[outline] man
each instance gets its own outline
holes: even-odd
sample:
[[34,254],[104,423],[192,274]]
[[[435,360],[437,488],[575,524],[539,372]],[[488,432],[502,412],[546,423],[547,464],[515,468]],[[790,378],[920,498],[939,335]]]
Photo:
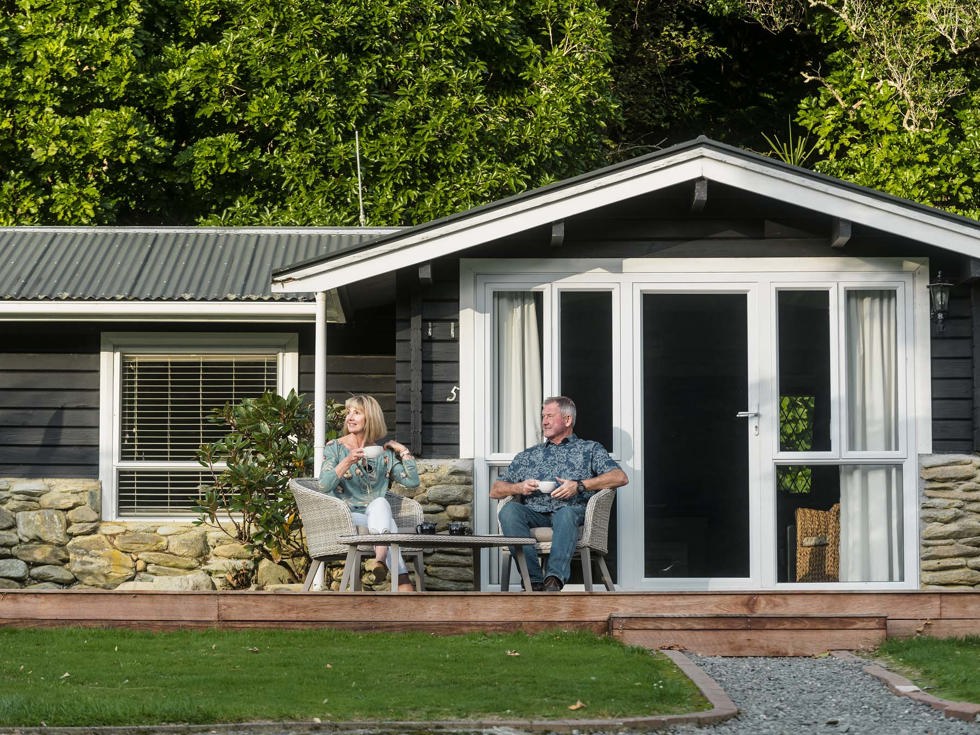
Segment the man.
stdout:
[[[509,536],[531,536],[530,527],[553,527],[552,547],[548,562],[548,576],[542,579],[543,573],[533,545],[510,549],[513,555],[524,553],[533,591],[560,592],[570,575],[570,567],[580,527],[583,523],[588,499],[599,489],[621,487],[629,482],[626,475],[601,444],[578,438],[573,431],[576,418],[576,407],[572,400],[563,396],[546,398],[542,410],[542,428],[545,441],[519,453],[491,488],[490,496],[496,499],[515,496],[500,509],[499,518],[502,533]],[[539,481],[556,480],[557,486],[550,495],[539,491]]]

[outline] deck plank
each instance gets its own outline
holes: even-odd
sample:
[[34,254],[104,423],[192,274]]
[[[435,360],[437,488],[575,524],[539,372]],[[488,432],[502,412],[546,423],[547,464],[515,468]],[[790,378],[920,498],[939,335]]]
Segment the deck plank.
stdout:
[[640,645],[664,645],[722,651],[759,651],[771,655],[811,655],[815,650],[864,648],[888,636],[909,636],[921,633],[939,636],[980,635],[980,592],[918,591],[892,592],[813,591],[793,592],[564,592],[559,595],[485,592],[430,592],[410,594],[276,591],[192,592],[77,590],[1,590],[0,595],[0,626],[112,626],[164,630],[180,628],[328,628],[382,631],[424,631],[437,634],[495,631],[572,629],[631,636]]

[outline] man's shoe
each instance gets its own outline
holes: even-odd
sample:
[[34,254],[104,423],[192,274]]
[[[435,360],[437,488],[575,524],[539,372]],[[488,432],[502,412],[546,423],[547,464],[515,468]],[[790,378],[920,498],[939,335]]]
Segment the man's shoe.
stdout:
[[560,592],[563,587],[563,582],[555,576],[550,575],[545,578],[543,585],[544,591],[549,592]]
[[[544,591],[544,583],[540,581],[531,581],[531,591],[538,592]],[[522,580],[521,586],[523,591],[527,591]]]

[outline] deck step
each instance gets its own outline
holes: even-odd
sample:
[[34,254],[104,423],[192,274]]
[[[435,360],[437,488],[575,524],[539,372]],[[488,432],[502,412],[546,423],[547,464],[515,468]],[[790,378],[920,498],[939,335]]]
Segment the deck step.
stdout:
[[882,643],[887,635],[887,616],[877,614],[834,615],[830,614],[614,614],[609,617],[609,633],[624,643],[654,649],[668,648],[685,650],[702,655],[741,656],[812,656],[831,650],[857,650],[873,648]]

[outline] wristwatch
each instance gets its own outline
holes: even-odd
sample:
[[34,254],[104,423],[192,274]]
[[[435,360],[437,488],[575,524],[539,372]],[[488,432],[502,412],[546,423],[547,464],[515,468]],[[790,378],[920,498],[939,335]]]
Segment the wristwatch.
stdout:
[[585,486],[584,481],[578,479],[577,484],[577,492],[582,493],[586,492],[587,490]]

